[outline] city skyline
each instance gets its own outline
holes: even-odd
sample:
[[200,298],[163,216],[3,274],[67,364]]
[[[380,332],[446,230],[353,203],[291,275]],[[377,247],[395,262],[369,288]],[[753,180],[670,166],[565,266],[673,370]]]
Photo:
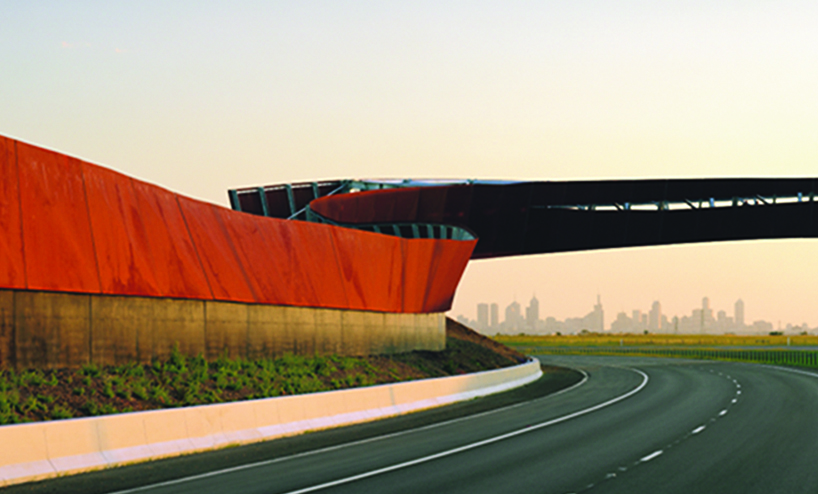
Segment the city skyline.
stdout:
[[458,321],[486,334],[574,334],[583,331],[621,333],[639,333],[643,332],[673,334],[767,334],[778,330],[785,334],[818,333],[818,328],[812,328],[805,322],[797,323],[780,321],[776,324],[762,319],[749,321],[745,317],[745,302],[738,298],[732,306],[732,316],[723,309],[715,309],[707,296],[702,298],[700,307],[691,309],[690,313],[670,316],[662,311],[660,300],[654,300],[646,313],[637,307],[629,312],[621,311],[607,321],[599,293],[592,311],[583,316],[571,317],[561,320],[551,316],[540,317],[540,300],[533,294],[523,315],[522,305],[515,298],[505,309],[505,317],[501,322],[496,316],[500,307],[496,302],[482,302],[477,304],[477,320],[472,320],[460,314],[456,317]]
[[633,306],[648,309],[653,300],[662,300],[666,313],[683,314],[691,307],[699,305],[703,294],[708,295],[715,306],[727,307],[741,297],[747,306],[747,319],[755,320],[807,322],[811,328],[818,326],[818,305],[814,301],[815,263],[808,262],[818,249],[818,240],[767,240],[728,242],[589,251],[497,260],[483,260],[470,263],[459,286],[450,315],[464,314],[474,320],[476,303],[487,300],[496,300],[504,306],[517,294],[535,293],[551,314],[561,319],[584,313],[589,306],[589,294],[601,293],[610,312],[629,311]]

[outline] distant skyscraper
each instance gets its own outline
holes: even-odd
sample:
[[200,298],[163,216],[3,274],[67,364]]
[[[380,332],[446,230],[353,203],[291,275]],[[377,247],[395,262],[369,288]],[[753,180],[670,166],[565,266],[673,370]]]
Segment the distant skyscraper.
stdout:
[[505,309],[505,324],[508,329],[519,329],[520,323],[522,318],[521,315],[521,307],[519,303],[514,301]]
[[603,308],[601,302],[601,298],[599,294],[597,296],[597,303],[594,307],[594,312],[596,315],[597,321],[597,325],[596,330],[600,331],[604,331],[604,313]]
[[742,329],[745,325],[744,306],[744,302],[740,299],[735,302],[734,309],[734,322],[737,328],[738,329]]
[[601,298],[597,294],[597,302],[594,307],[593,311],[588,314],[582,319],[582,322],[586,327],[582,329],[587,329],[591,331],[600,332],[604,331],[604,313],[601,302]]
[[651,331],[658,331],[662,329],[661,325],[662,321],[662,316],[661,305],[659,301],[654,301],[652,305],[651,311],[649,313],[649,320],[648,329]]
[[477,324],[479,329],[484,330],[488,327],[488,304],[484,303],[477,304]]
[[536,330],[539,319],[539,303],[535,296],[533,296],[530,302],[529,306],[526,310],[526,323],[528,328],[532,330]]
[[641,310],[635,308],[632,312],[632,329],[635,331],[640,331],[645,328],[640,328],[642,319]]
[[497,328],[499,325],[499,307],[497,303],[492,303],[490,307],[490,320],[492,328]]
[[716,320],[716,324],[717,328],[721,331],[727,331],[732,329],[728,323],[728,318],[725,310],[719,310],[717,314]]
[[700,327],[701,332],[704,332],[712,327],[714,320],[708,297],[703,297],[702,302],[701,318]]

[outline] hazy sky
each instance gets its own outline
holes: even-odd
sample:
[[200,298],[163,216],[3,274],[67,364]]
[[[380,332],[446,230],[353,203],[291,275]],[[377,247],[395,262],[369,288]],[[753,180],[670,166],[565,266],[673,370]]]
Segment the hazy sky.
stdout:
[[[307,2],[141,2],[4,2],[0,24],[0,133],[64,152],[198,198],[227,205],[226,188],[326,178],[416,177],[538,179],[649,177],[818,176],[818,2],[544,2]],[[707,294],[714,308],[731,311],[734,300],[744,298],[748,318],[818,325],[818,242],[802,240],[636,249],[474,262],[468,267],[453,309],[474,318],[477,301],[526,302],[536,290],[543,314],[563,317],[584,315],[601,293],[608,323],[618,310],[647,309],[655,298],[662,301],[666,314],[685,314]]]

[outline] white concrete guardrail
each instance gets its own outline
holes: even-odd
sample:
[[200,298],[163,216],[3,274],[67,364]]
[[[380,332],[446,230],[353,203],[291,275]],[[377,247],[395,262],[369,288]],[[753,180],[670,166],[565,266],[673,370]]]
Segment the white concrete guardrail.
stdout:
[[537,380],[542,374],[539,361],[532,360],[513,367],[458,376],[429,379],[326,392],[217,404],[34,423],[0,426],[0,486],[217,448],[229,445],[253,442],[315,430],[362,422],[471,399],[519,387]]

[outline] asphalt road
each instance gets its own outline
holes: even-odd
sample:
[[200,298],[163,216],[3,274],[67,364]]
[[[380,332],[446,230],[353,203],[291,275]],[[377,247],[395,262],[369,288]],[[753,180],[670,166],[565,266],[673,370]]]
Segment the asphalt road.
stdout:
[[[492,492],[581,493],[685,493],[698,492],[775,493],[818,492],[818,375],[745,364],[641,358],[549,356],[542,361],[582,370],[588,378],[563,391],[491,411],[368,438],[242,464],[212,465],[206,473],[158,483],[145,474],[145,487],[126,492],[167,493],[304,493],[308,492],[473,493]],[[102,477],[86,476],[98,491]],[[47,484],[59,488],[60,480]]]

